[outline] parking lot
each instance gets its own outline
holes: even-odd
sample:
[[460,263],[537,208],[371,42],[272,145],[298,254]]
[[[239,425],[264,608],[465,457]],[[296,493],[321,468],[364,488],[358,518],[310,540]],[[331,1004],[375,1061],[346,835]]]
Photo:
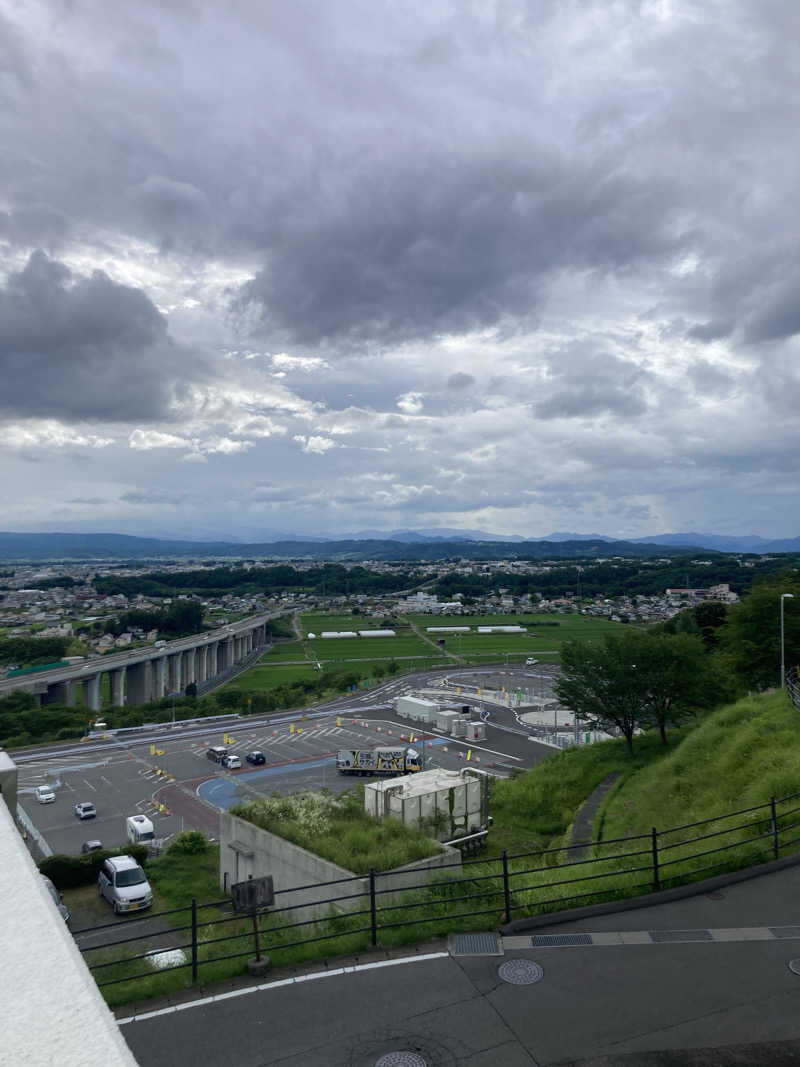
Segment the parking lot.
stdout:
[[[125,820],[129,815],[142,814],[153,820],[157,839],[167,840],[183,829],[200,829],[212,838],[218,837],[219,813],[247,795],[286,793],[307,788],[341,791],[358,780],[337,773],[335,763],[336,749],[408,744],[410,725],[343,715],[321,719],[270,724],[241,723],[229,733],[219,728],[176,737],[163,730],[154,741],[102,745],[95,742],[20,766],[19,804],[52,852],[78,854],[84,841],[98,839],[109,848],[125,841]],[[467,749],[428,734],[424,750],[425,765],[454,768],[464,765]],[[206,758],[209,746],[223,746],[242,758],[242,768],[229,770]],[[54,786],[56,802],[40,805],[34,798],[34,789],[42,783]],[[75,804],[90,801],[96,806],[97,818],[80,821],[74,813]],[[268,762],[263,766],[253,767],[244,760],[250,750],[262,750]],[[489,757],[482,759],[488,770]],[[479,747],[473,754],[481,759]]]

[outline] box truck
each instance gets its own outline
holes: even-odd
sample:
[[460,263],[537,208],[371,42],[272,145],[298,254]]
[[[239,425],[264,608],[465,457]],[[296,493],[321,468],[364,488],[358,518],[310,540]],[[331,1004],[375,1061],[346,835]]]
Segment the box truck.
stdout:
[[343,774],[380,776],[386,777],[414,773],[421,770],[421,758],[419,752],[413,748],[383,746],[372,749],[350,750],[339,750],[337,757],[337,770]]

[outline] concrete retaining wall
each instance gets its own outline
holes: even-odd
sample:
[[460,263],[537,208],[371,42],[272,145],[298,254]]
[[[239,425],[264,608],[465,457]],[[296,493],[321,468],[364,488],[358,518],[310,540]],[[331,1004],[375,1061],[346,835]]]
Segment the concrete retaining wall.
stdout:
[[[300,847],[224,811],[221,815],[220,857],[220,886],[224,892],[229,892],[232,883],[271,874],[276,893],[281,891],[275,902],[276,908],[310,905],[369,891],[369,879],[365,877],[335,885],[317,885],[325,882],[355,878],[353,873]],[[447,873],[461,874],[461,856],[459,850],[443,845],[441,853],[380,875],[376,880],[378,890],[399,890],[420,884],[428,874],[447,868]],[[339,911],[349,907],[363,907],[365,902],[357,900],[342,901]],[[327,904],[316,910],[325,911],[331,905]]]

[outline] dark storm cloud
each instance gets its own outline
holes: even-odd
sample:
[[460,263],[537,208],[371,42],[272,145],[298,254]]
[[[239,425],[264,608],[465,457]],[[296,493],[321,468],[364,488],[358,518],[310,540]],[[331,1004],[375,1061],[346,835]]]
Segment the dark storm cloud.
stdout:
[[[17,416],[27,416],[114,421],[167,416],[180,371],[178,364],[186,357],[170,339],[165,319],[143,292],[113,282],[101,270],[88,277],[74,276],[67,267],[37,250],[21,271],[11,274],[0,292],[0,411]],[[196,365],[186,369],[196,375],[202,368]]]
[[674,201],[667,187],[653,180],[645,187],[607,165],[580,167],[540,150],[536,161],[516,162],[500,157],[488,160],[464,159],[463,165],[447,167],[434,160],[428,169],[404,169],[364,176],[332,210],[313,204],[306,218],[295,215],[277,224],[265,267],[239,290],[235,306],[242,312],[256,307],[264,335],[288,343],[315,346],[328,342],[390,344],[495,326],[513,316],[517,326],[532,320],[542,285],[560,268],[612,270],[675,254],[683,242],[673,216]]

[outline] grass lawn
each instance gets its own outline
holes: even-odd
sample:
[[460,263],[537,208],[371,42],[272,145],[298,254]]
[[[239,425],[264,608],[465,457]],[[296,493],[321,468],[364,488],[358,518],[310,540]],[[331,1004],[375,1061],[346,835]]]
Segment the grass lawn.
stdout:
[[235,690],[247,692],[258,691],[266,691],[277,688],[282,685],[307,680],[313,680],[319,678],[319,673],[314,666],[299,665],[295,666],[272,666],[259,663],[241,674],[225,685],[223,689]]

